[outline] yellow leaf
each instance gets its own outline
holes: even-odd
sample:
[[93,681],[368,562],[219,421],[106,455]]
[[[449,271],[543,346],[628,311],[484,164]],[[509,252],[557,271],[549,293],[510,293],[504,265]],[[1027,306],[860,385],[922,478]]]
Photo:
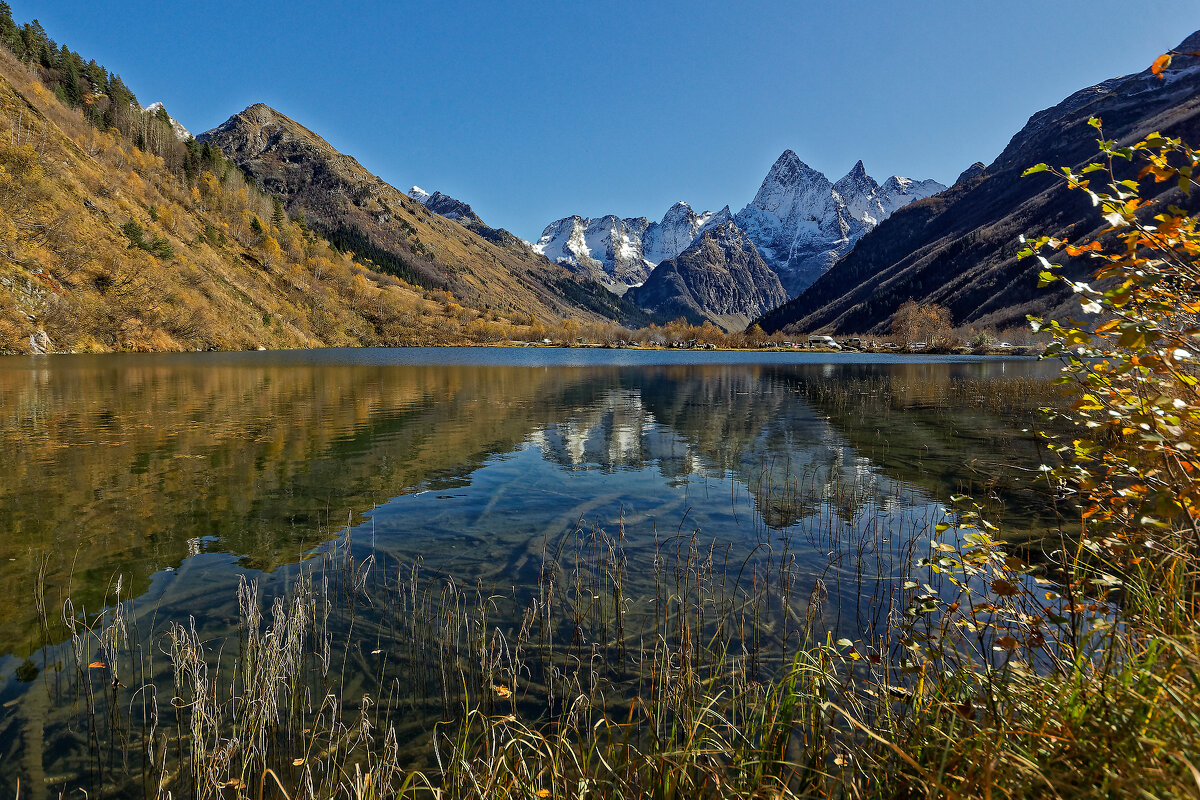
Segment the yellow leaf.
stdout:
[[1100,243],[1097,241],[1092,241],[1091,243],[1078,247],[1071,245],[1066,245],[1066,251],[1069,256],[1077,256],[1085,252],[1094,251],[1098,251],[1102,249]]

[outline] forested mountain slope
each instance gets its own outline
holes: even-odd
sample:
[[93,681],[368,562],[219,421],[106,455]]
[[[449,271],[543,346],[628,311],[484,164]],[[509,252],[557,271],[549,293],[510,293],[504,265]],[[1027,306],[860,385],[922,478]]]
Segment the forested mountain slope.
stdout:
[[[216,149],[193,141],[180,142],[161,103],[144,110],[118,76],[53,42],[36,22],[17,27],[0,1],[0,313],[0,352],[225,349],[492,342],[565,317],[584,323],[618,317],[640,321],[610,293],[530,254],[527,273],[538,275],[498,302],[470,291],[471,281],[427,281],[398,271],[386,252],[364,252],[355,240],[331,243],[299,216],[291,218],[276,198],[263,192]],[[474,233],[454,265],[462,274],[498,259]],[[424,228],[455,224],[420,209]],[[457,296],[441,286],[457,287],[466,296]]]

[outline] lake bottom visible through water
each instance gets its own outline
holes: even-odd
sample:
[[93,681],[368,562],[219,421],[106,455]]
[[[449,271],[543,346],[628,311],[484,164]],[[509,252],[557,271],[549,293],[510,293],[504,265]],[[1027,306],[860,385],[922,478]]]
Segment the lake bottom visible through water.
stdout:
[[[151,357],[21,360],[0,364],[1,454],[19,479],[0,490],[0,521],[11,533],[1,566],[20,601],[0,617],[0,697],[8,711],[0,725],[0,788],[30,787],[48,797],[78,785],[93,793],[146,794],[145,775],[169,776],[179,797],[196,793],[198,753],[168,746],[203,728],[218,751],[219,725],[235,726],[244,740],[334,747],[312,732],[335,719],[381,736],[393,729],[401,761],[428,766],[434,732],[473,696],[523,720],[555,715],[590,682],[617,706],[672,670],[737,668],[751,680],[770,680],[808,641],[847,637],[869,649],[906,600],[902,586],[914,560],[927,554],[953,495],[966,491],[988,498],[1014,537],[1027,538],[1053,525],[1052,509],[1025,477],[1037,470],[1036,407],[1054,402],[1047,365],[1026,361],[812,362],[810,357],[665,356],[671,363],[524,363],[480,352],[477,363],[437,364],[428,353],[354,352],[210,358]],[[249,698],[266,686],[289,686],[269,733],[253,721],[266,712]],[[201,715],[202,697],[225,698]]]

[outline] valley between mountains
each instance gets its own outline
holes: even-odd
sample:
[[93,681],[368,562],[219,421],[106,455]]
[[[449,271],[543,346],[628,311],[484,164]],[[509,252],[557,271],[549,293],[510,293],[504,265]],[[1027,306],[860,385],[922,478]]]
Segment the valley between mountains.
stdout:
[[[13,44],[11,33],[0,51],[0,178],[0,350],[7,353],[492,343],[512,341],[663,341],[670,337],[637,335],[671,323],[739,335],[751,328],[795,337],[810,333],[887,335],[905,302],[945,307],[952,327],[996,331],[1022,326],[1026,315],[1066,309],[1066,294],[1037,288],[1036,268],[1016,260],[1020,234],[1067,230],[1074,240],[1100,235],[1085,203],[1042,176],[1019,177],[1034,162],[1081,166],[1096,152],[1088,117],[1102,117],[1108,137],[1133,140],[1153,131],[1200,141],[1200,68],[1195,57],[1179,56],[1160,80],[1148,70],[1088,87],[1030,118],[995,160],[966,167],[954,185],[895,175],[876,180],[860,161],[834,181],[787,149],[776,159],[750,201],[700,212],[681,199],[656,219],[568,215],[548,223],[536,242],[488,225],[465,200],[422,189],[398,190],[289,115],[260,103],[234,114],[216,128],[194,136],[158,102],[142,106],[118,76],[47,39],[50,66]],[[1200,35],[1192,34],[1175,50],[1200,50]],[[1083,275],[1084,266],[1067,264],[1067,275]]]

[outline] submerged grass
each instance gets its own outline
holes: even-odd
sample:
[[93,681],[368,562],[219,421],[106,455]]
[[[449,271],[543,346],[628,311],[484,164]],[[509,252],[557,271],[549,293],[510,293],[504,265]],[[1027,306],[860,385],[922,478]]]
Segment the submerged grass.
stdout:
[[[267,599],[254,581],[241,580],[231,635],[206,640],[192,620],[177,620],[144,640],[120,591],[97,618],[66,605],[60,618],[71,631],[72,674],[57,691],[77,704],[74,720],[89,755],[66,775],[45,779],[48,790],[80,788],[93,797],[483,798],[904,797],[1188,797],[1199,792],[1200,704],[1196,685],[1200,656],[1194,624],[1176,625],[1172,632],[1115,621],[1099,586],[1085,595],[1049,579],[1045,569],[1004,553],[975,508],[963,506],[936,520],[916,520],[898,549],[862,487],[848,482],[823,501],[856,523],[839,532],[815,523],[803,534],[830,548],[830,567],[820,576],[801,575],[787,538],[740,555],[682,531],[640,548],[599,528],[581,525],[545,546],[535,585],[497,590],[461,584],[416,564],[388,563],[346,536],[291,580],[284,594]],[[851,624],[864,632],[854,641],[831,633],[855,583],[867,591]],[[793,503],[808,508],[813,501],[802,475],[788,482]]]
[[[685,529],[647,537],[580,523],[542,548],[540,562],[506,586],[460,582],[421,563],[391,561],[350,529],[274,591],[244,577],[227,606],[225,631],[210,618],[160,620],[123,597],[120,579],[98,615],[67,603],[53,610],[40,587],[34,599],[45,643],[68,636],[59,670],[42,668],[48,703],[70,717],[45,726],[46,748],[68,754],[27,758],[21,797],[63,796],[169,798],[633,798],[1200,797],[1200,648],[1193,566],[1186,553],[1162,552],[1116,574],[1074,528],[1059,529],[1043,552],[1005,550],[983,509],[964,498],[932,519],[911,512],[922,504],[836,466],[793,468],[786,461],[761,463],[749,487],[763,519],[741,549]],[[889,390],[863,384],[824,397],[834,405],[850,394]],[[976,390],[965,382],[946,389],[967,404]],[[1033,388],[1016,384],[1011,394],[977,402],[1006,403]],[[803,561],[802,552],[826,554],[822,567]],[[908,402],[891,392],[882,405]]]

